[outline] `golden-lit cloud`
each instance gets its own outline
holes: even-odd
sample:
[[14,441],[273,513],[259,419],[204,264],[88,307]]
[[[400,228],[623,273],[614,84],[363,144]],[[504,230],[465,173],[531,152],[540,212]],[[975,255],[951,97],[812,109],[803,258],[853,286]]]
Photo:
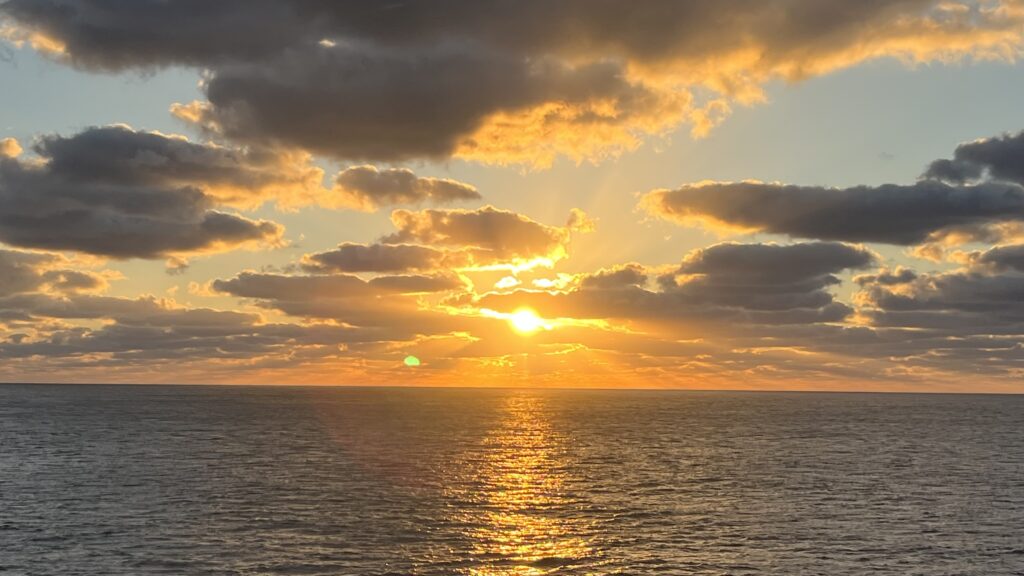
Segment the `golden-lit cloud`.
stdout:
[[565,227],[546,225],[514,212],[484,206],[475,210],[458,209],[413,211],[396,209],[390,217],[397,232],[386,235],[374,244],[343,243],[331,250],[307,254],[301,258],[300,265],[303,270],[314,273],[399,273],[444,270],[471,271],[524,271],[539,267],[549,268],[567,256],[572,234],[591,232],[595,222],[579,209],[572,209]]
[[566,257],[573,228],[580,229],[581,212],[573,211],[568,227],[549,226],[535,221],[523,215],[489,206],[477,209],[427,210],[419,211],[397,210],[392,213],[392,221],[397,231],[381,239],[384,244],[415,243],[458,250],[467,260],[467,267],[495,265],[528,268],[537,265],[550,265]]
[[21,154],[23,150],[18,141],[13,138],[4,138],[0,140],[0,157],[15,158]]
[[371,244],[343,243],[336,248],[328,251],[303,255],[301,263],[302,268],[307,271],[317,273],[345,272],[350,273],[368,272],[381,273],[398,273],[414,271],[427,271],[445,268],[456,268],[455,263],[464,264],[468,257],[464,258],[459,254],[424,246],[409,244]]
[[100,181],[139,186],[157,186],[169,188],[197,187],[219,204],[244,209],[255,208],[269,200],[285,208],[311,204],[323,197],[323,170],[312,164],[312,158],[307,153],[252,147],[232,148],[213,143],[194,142],[183,136],[150,131],[136,130],[126,124],[101,127],[92,127],[70,136],[48,135],[39,138],[32,148],[45,161],[50,170],[64,178],[88,183]]

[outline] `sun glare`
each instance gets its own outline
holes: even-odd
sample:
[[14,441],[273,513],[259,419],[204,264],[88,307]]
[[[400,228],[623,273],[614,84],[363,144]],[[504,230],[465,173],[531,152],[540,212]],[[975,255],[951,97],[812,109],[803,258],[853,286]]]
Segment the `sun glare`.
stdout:
[[512,328],[517,332],[521,334],[531,334],[543,329],[549,331],[552,327],[533,311],[533,310],[526,308],[520,308],[507,317]]

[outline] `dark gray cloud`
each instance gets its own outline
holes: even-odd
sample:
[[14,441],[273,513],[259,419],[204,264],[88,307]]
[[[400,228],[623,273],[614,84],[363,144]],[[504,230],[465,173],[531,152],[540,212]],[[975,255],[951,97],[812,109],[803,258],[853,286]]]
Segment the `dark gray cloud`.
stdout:
[[990,317],[983,324],[991,328],[1010,320],[1017,324],[1024,319],[1024,276],[1016,274],[989,274],[969,272],[952,272],[936,274],[921,274],[908,290],[897,290],[883,284],[868,285],[865,294],[870,305],[887,312],[926,311],[941,312],[949,321],[954,319],[953,312],[972,314],[980,313]]
[[843,189],[748,182],[689,185],[673,190],[660,190],[649,193],[642,200],[643,206],[651,215],[683,223],[703,221],[715,226],[787,235],[793,237],[856,242],[874,242],[901,245],[914,245],[947,233],[960,232],[981,235],[989,224],[1024,221],[1024,188],[1010,183],[987,182],[971,186],[956,186],[933,180],[925,180],[909,185],[861,186]]
[[494,266],[510,266],[544,258],[555,261],[565,257],[572,231],[583,232],[593,229],[592,224],[582,211],[573,208],[567,227],[548,226],[517,213],[486,206],[475,210],[458,209],[413,211],[396,209],[392,214],[391,221],[398,230],[373,244],[343,243],[333,250],[303,255],[300,265],[305,271],[314,273],[357,272],[388,273],[466,269]]
[[719,228],[780,234],[801,238],[910,245],[973,241],[991,242],[1014,236],[1024,220],[1024,137],[1023,133],[980,140],[958,146],[953,158],[934,161],[918,182],[908,185],[892,184],[835,188],[755,182],[708,182],[686,185],[674,190],[655,190],[642,197],[641,205],[650,215],[682,223],[700,223]]
[[251,300],[260,307],[277,310],[294,317],[336,320],[352,326],[386,329],[391,339],[408,339],[417,334],[437,334],[458,325],[458,320],[440,312],[422,309],[417,296],[427,293],[441,293],[466,290],[466,286],[458,277],[447,274],[379,276],[369,280],[346,274],[322,275],[287,275],[246,272],[229,279],[212,281],[211,286],[215,291]]
[[996,246],[977,255],[973,262],[980,264],[990,266],[1000,271],[1013,270],[1024,272],[1024,244]]
[[450,179],[418,177],[410,170],[396,168],[381,170],[373,166],[365,165],[347,168],[336,175],[334,193],[342,198],[342,203],[371,210],[387,206],[422,203],[428,201],[437,204],[446,204],[459,201],[476,200],[482,198],[473,186]]
[[179,326],[184,329],[196,329],[230,325],[236,328],[253,324],[261,320],[255,314],[233,311],[223,311],[204,308],[187,308],[177,307],[152,297],[143,297],[132,299],[102,295],[76,294],[59,297],[38,293],[6,298],[0,301],[0,309],[13,310],[22,310],[34,316],[67,320],[74,319],[90,320],[99,319],[108,319],[124,325],[159,327]]
[[569,123],[581,129],[589,124],[613,124],[658,106],[659,98],[644,87],[627,82],[618,66],[602,62],[577,67],[551,62],[516,59],[458,46],[429,47],[414,53],[345,44],[336,46],[315,45],[287,52],[270,61],[222,66],[203,85],[209,103],[176,108],[174,113],[217,134],[241,141],[297,147],[337,158],[394,161],[422,158],[446,158],[461,149],[496,146],[501,143],[475,141],[472,137],[491,115],[501,111],[516,112],[551,102],[583,105],[603,99],[616,101],[616,110],[602,117],[593,111],[573,117]]
[[745,244],[725,243],[694,251],[684,259],[681,265],[673,274],[661,277],[659,281],[666,290],[677,292],[693,303],[709,303],[758,310],[815,309],[833,305],[833,296],[825,290],[841,282],[835,274],[845,270],[866,268],[875,262],[875,255],[866,249],[839,243],[822,242],[785,245],[769,244]]
[[[77,66],[89,69],[105,70],[185,64],[203,67],[222,61],[259,59],[273,54],[297,42],[303,42],[308,31],[292,4],[278,0],[226,0],[211,4],[202,0],[56,0],[41,2],[30,0],[9,0],[0,5],[0,10],[10,18],[66,45],[67,57]],[[229,24],[232,33],[225,33]]]
[[0,297],[25,292],[32,292],[38,290],[44,282],[42,273],[40,269],[44,264],[51,262],[51,258],[41,254],[7,250],[0,250]]
[[[153,169],[144,168],[148,158],[162,164],[159,156],[132,147],[115,149],[110,157],[101,158],[80,140],[51,137],[42,140],[37,147],[41,163],[0,156],[0,240],[14,246],[75,251],[118,258],[154,258],[168,255],[220,250],[252,242],[274,242],[281,236],[281,228],[272,222],[251,220],[244,217],[214,210],[218,201],[198,188],[172,181],[190,176],[166,174],[163,165]],[[118,142],[120,137],[137,138],[140,134],[119,128],[85,132],[85,139],[98,138]],[[132,148],[139,153],[127,153]]]
[[913,281],[905,284],[866,283],[858,298],[862,314],[883,344],[878,346],[870,342],[841,343],[837,348],[850,355],[889,357],[907,369],[928,370],[930,374],[955,372],[1000,376],[1019,377],[1024,368],[1024,276],[1014,269],[996,273],[961,270],[950,272],[918,275]]
[[[381,332],[334,325],[265,323],[257,314],[201,308],[184,308],[153,298],[128,299],[105,296],[79,295],[57,296],[35,293],[0,298],[0,318],[17,318],[0,338],[0,357],[10,366],[26,372],[34,370],[31,365],[14,363],[38,361],[38,357],[46,357],[52,368],[64,365],[63,359],[78,359],[82,367],[100,367],[109,370],[127,367],[142,367],[151,371],[154,361],[175,361],[180,370],[191,364],[201,365],[206,375],[216,369],[216,362],[233,362],[231,370],[244,369],[265,357],[287,358],[300,364],[307,355],[311,358],[337,356],[340,347],[350,343],[379,341]],[[105,319],[103,326],[92,328],[45,324],[50,320],[90,320]]]
[[313,166],[305,155],[288,153],[259,147],[233,148],[206,143],[191,142],[183,137],[136,130],[124,125],[88,128],[71,136],[48,135],[40,138],[33,146],[33,151],[46,160],[49,173],[71,182],[171,188],[196,187],[222,203],[252,206],[269,199],[286,205],[307,201],[303,196],[316,197],[322,188],[323,171]]
[[621,288],[643,287],[647,281],[648,275],[643,266],[633,263],[599,271],[595,273],[584,275],[580,280],[580,288],[585,289],[596,289],[603,290]]
[[397,210],[392,213],[392,221],[398,231],[382,238],[382,242],[388,244],[416,243],[444,247],[473,249],[489,260],[548,258],[557,259],[564,256],[570,237],[570,229],[541,224],[515,212],[498,209],[492,206],[486,206],[475,210],[427,210],[419,211]]
[[269,300],[293,300],[327,298],[348,298],[372,296],[376,293],[365,280],[353,275],[326,275],[294,276],[246,272],[228,280],[215,280],[211,285],[214,290],[245,298]]
[[[565,0],[553,4],[545,0],[500,0],[483,4],[473,0],[385,3],[349,0],[228,0],[211,7],[199,0],[49,0],[8,0],[2,10],[16,21],[66,44],[69,56],[81,66],[108,69],[181,63],[206,66],[224,61],[257,61],[296,45],[328,40],[357,40],[395,47],[417,47],[455,41],[479,43],[506,53],[527,56],[550,54],[581,58],[595,53],[652,63],[682,58],[700,61],[743,48],[760,48],[767,63],[811,58],[813,52],[832,56],[865,37],[868,30],[889,30],[893,19],[934,24],[951,33],[954,25],[999,29],[1013,24],[989,15],[974,15],[970,20],[954,11],[937,10],[939,3],[928,0],[886,0],[849,4],[839,0],[750,2],[734,0],[713,3],[660,0],[639,4],[623,0]],[[222,26],[228,22],[235,25],[229,39]]]
[[1024,184],[1024,131],[1013,135],[1005,135],[973,141],[957,146],[952,159],[943,159],[933,162],[925,172],[924,177],[956,183],[969,183],[986,179]]
[[827,277],[843,270],[863,268],[873,263],[876,257],[864,248],[833,242],[786,244],[752,244],[724,243],[697,250],[688,255],[677,270],[675,275],[697,276],[715,279],[722,284],[772,286],[786,286],[799,285],[808,280],[822,285],[832,283]]
[[35,292],[46,289],[70,293],[95,290],[106,286],[106,280],[98,274],[69,268],[67,260],[59,255],[42,253],[0,249],[0,297],[17,294]]
[[[603,150],[636,146],[638,135],[661,133],[689,117],[702,132],[711,124],[708,111],[692,108],[688,91],[699,86],[730,98],[755,101],[763,81],[775,77],[799,79],[848,66],[872,57],[893,56],[920,61],[973,53],[1013,53],[1020,41],[1020,19],[1014,10],[959,11],[938,0],[885,0],[851,3],[844,0],[795,0],[700,2],[605,0],[528,0],[413,2],[368,2],[360,0],[226,0],[211,6],[198,0],[7,0],[0,9],[13,25],[8,35],[27,40],[82,69],[101,70],[186,65],[207,70],[206,105],[192,111],[191,118],[217,132],[246,141],[286,143],[340,158],[390,160],[458,154],[493,161],[550,161],[551,154],[598,157]],[[479,131],[483,125],[504,127],[497,132]]]
[[333,250],[305,255],[302,261],[303,270],[316,273],[359,272],[395,273],[401,272],[431,270],[439,268],[448,256],[447,252],[424,246],[404,244],[369,244],[343,243]]
[[435,274],[433,275],[399,275],[379,276],[372,279],[368,282],[370,286],[383,291],[405,294],[433,293],[464,289],[467,287],[465,282],[461,281],[457,276],[444,274]]

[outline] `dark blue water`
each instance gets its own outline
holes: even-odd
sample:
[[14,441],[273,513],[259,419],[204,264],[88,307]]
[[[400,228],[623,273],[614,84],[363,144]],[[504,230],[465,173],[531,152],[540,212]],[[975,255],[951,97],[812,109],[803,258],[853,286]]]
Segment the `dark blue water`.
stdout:
[[0,573],[77,575],[202,574],[674,574],[981,575],[1024,574],[1024,397],[968,396],[575,391],[53,386],[0,386]]

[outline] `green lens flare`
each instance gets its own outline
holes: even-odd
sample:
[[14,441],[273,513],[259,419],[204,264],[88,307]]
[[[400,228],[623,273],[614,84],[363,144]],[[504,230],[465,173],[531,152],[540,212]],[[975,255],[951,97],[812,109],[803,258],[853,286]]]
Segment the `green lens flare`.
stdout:
[[419,359],[416,356],[410,355],[404,358],[404,365],[412,367],[419,366],[421,363]]

